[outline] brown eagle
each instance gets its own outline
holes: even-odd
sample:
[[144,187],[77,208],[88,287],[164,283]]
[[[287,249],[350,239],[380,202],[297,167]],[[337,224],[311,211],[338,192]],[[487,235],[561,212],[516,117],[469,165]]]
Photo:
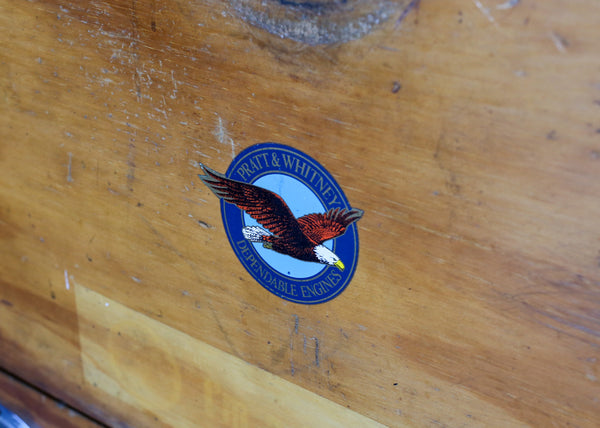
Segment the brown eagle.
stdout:
[[216,196],[234,205],[243,210],[266,229],[256,226],[243,227],[242,233],[247,241],[263,243],[264,247],[300,260],[331,265],[343,271],[344,265],[337,255],[326,247],[322,243],[345,233],[347,226],[361,218],[363,214],[362,210],[354,208],[350,209],[340,208],[331,209],[325,213],[314,213],[295,218],[285,201],[277,194],[269,190],[250,184],[230,179],[219,173],[205,166],[200,164],[206,175],[198,176]]

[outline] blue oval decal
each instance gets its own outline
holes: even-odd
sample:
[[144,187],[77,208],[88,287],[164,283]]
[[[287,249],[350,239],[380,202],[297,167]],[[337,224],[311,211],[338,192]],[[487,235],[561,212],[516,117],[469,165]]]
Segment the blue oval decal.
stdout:
[[358,258],[358,233],[356,223],[363,215],[363,210],[351,207],[340,187],[329,173],[317,162],[309,156],[291,147],[275,143],[262,143],[247,148],[234,159],[225,174],[219,173],[202,164],[205,175],[198,175],[220,200],[223,223],[232,248],[242,264],[254,279],[270,292],[288,301],[305,304],[323,303],[337,296],[347,287],[356,269]]

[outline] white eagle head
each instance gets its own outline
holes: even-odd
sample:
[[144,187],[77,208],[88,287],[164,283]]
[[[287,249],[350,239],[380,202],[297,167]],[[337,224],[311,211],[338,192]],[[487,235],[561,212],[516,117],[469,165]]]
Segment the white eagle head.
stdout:
[[319,262],[325,264],[337,267],[339,270],[344,271],[344,265],[338,256],[326,247],[323,245],[318,245],[314,247],[314,252]]

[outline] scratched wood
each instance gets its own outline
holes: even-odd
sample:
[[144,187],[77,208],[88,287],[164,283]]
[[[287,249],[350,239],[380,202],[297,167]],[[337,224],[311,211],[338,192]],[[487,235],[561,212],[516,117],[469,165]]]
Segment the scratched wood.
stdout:
[[35,389],[19,380],[3,372],[0,372],[0,404],[15,414],[31,427],[58,428],[98,428],[102,426],[94,421],[89,419],[80,413],[40,391]]
[[[315,46],[265,31],[241,12],[244,1],[0,1],[0,367],[110,426],[418,426],[600,426],[600,234],[600,3],[594,0],[496,1],[427,0],[405,15],[399,6],[389,19],[352,40]],[[197,179],[199,161],[222,173],[240,150],[266,140],[294,146],[321,162],[338,181],[352,205],[366,211],[359,223],[360,261],[353,281],[339,297],[323,305],[304,306],[283,301],[256,284],[234,256],[222,227],[218,199]]]

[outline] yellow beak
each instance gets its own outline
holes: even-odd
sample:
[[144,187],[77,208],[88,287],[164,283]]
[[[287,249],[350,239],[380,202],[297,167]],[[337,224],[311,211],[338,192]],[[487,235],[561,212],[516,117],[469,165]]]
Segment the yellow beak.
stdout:
[[345,267],[341,260],[339,260],[333,265],[336,267],[341,271],[343,271]]

